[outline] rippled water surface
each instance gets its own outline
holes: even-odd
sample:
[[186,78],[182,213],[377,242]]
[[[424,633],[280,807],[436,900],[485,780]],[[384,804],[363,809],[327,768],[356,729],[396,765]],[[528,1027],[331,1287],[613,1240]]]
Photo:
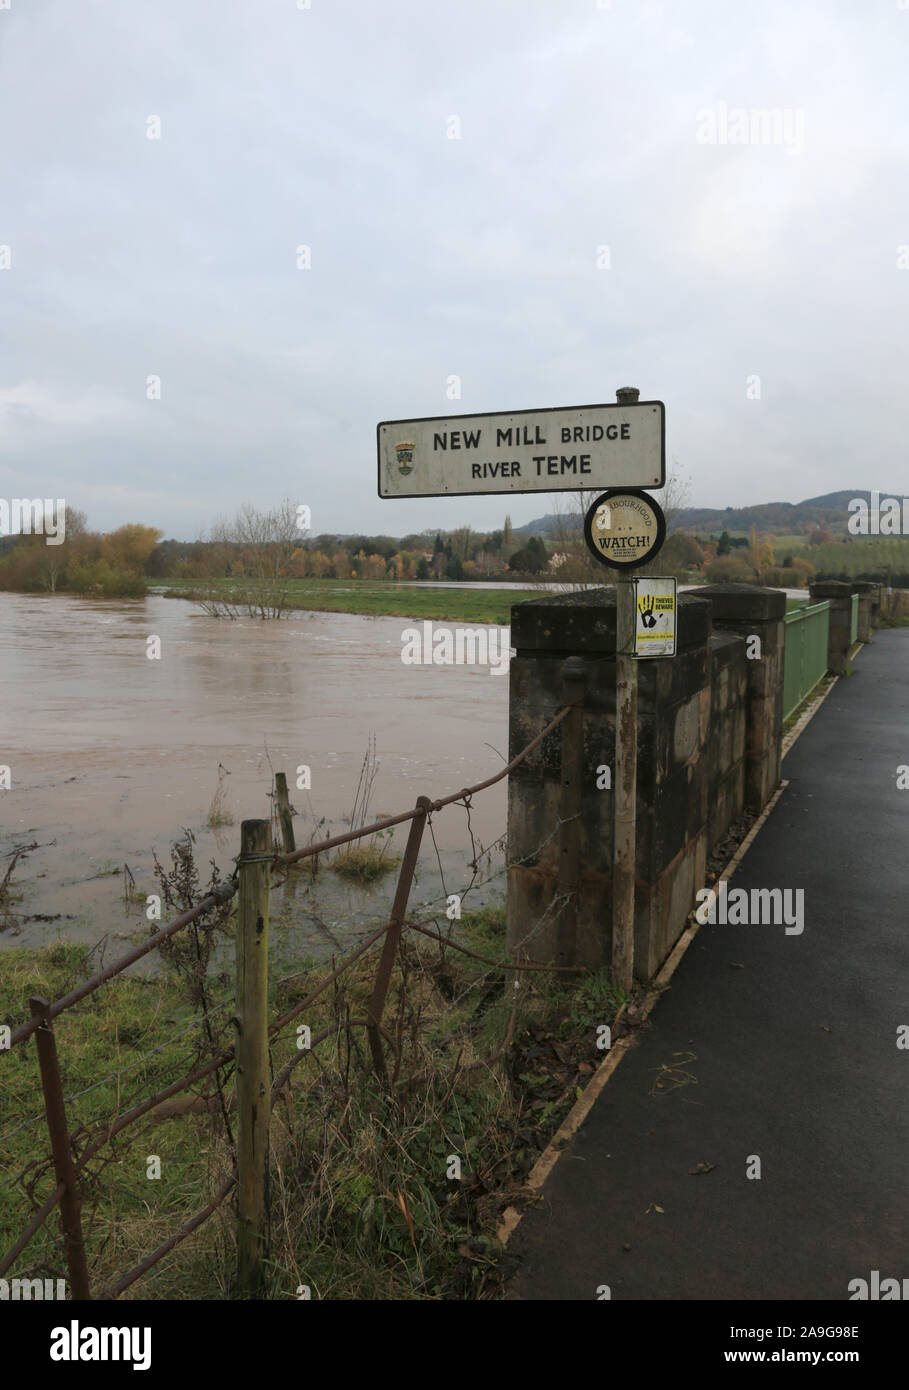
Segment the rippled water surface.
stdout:
[[[370,807],[375,815],[407,809],[421,793],[439,797],[493,774],[507,754],[508,677],[481,667],[404,667],[399,656],[406,619],[298,612],[279,622],[217,620],[200,613],[189,602],[154,596],[135,602],[95,603],[70,597],[0,595],[0,762],[12,766],[12,790],[0,792],[0,854],[37,840],[41,846],[16,867],[12,921],[0,935],[0,947],[39,944],[62,937],[95,941],[106,932],[125,937],[143,925],[144,907],[123,903],[123,866],[127,864],[141,893],[154,892],[152,851],[165,860],[184,827],[197,836],[196,859],[205,874],[211,857],[228,873],[238,849],[240,819],[269,815],[272,770],[285,770],[292,788],[298,764],[311,767],[312,791],[292,791],[298,845],[326,818],[317,836],[344,831],[370,734],[374,735],[379,766]],[[346,942],[391,899],[393,876],[369,893],[347,885],[326,870],[313,887],[275,894],[278,915],[285,911],[297,942],[323,952]],[[454,807],[436,816],[434,829],[449,892],[469,881],[472,853],[463,810]],[[473,832],[487,845],[504,832],[505,783],[478,795],[472,815]],[[426,839],[415,900],[435,898],[443,886],[431,840]],[[230,826],[211,831],[207,823],[221,765]],[[147,659],[147,638],[161,638],[161,660]],[[501,876],[484,892],[487,900],[503,895]],[[395,851],[402,852],[406,826],[395,831]]]

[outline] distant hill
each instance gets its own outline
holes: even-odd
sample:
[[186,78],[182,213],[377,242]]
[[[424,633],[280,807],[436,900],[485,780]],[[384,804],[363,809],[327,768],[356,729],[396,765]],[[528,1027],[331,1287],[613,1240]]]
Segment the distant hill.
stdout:
[[518,527],[513,528],[513,534],[547,536],[558,533],[559,527],[567,532],[580,531],[583,524],[583,517],[579,514],[571,514],[560,516],[556,514],[548,514],[542,517]]
[[[795,503],[773,502],[742,508],[680,508],[669,520],[668,531],[681,530],[700,535],[719,534],[725,529],[731,532],[748,532],[752,526],[760,533],[799,534],[820,527],[836,534],[844,534],[849,516],[848,501],[859,496],[870,502],[870,492],[864,488],[834,492]],[[561,517],[550,514],[514,529],[516,534],[546,535],[568,527],[572,521],[579,531],[583,520],[579,515]],[[904,496],[903,491],[889,492],[881,491],[881,496]]]

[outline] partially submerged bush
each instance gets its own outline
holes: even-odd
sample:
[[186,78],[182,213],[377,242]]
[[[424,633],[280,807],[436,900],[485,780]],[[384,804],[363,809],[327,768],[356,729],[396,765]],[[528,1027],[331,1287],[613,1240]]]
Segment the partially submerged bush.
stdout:
[[387,840],[383,840],[383,844],[352,844],[342,848],[330,866],[336,872],[345,878],[362,883],[371,883],[394,869],[400,864],[400,857],[386,854]]

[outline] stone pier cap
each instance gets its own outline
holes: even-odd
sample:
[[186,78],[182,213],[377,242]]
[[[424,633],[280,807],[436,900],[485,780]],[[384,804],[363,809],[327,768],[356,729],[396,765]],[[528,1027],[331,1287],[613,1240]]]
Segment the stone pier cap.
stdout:
[[[511,644],[519,654],[524,650],[547,651],[553,654],[601,653],[614,655],[616,646],[616,590],[615,585],[560,595],[549,594],[513,605],[511,612]],[[711,604],[686,592],[678,596],[677,627],[677,645],[679,649],[706,643],[711,631]]]

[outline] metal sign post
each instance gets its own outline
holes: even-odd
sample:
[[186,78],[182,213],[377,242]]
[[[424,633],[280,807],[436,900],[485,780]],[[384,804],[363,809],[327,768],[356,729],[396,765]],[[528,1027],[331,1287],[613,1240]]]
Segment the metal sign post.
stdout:
[[[585,520],[585,538],[597,560],[617,570],[628,571],[653,559],[665,537],[665,520],[657,503],[640,489],[665,485],[665,407],[661,401],[640,402],[638,388],[619,388],[615,404],[384,421],[377,426],[378,493],[383,499],[610,489],[596,499]],[[636,587],[633,579],[620,574],[617,581],[616,704],[612,970],[615,982],[626,992],[632,988],[634,958],[636,778],[637,748]]]
[[616,628],[616,711],[615,744],[612,972],[614,981],[622,990],[630,993],[633,981],[634,952],[636,830],[637,732],[637,668],[633,653],[636,627],[635,584],[631,576],[619,576],[616,585],[617,605]]
[[[585,539],[596,560],[620,572],[616,575],[616,682],[612,952],[613,981],[627,993],[632,989],[634,962],[636,835],[637,727],[637,583],[629,572],[655,557],[665,539],[665,518],[656,501],[640,490],[615,488],[596,498],[585,518]],[[633,409],[640,395],[637,388],[619,388],[616,393],[618,404]]]

